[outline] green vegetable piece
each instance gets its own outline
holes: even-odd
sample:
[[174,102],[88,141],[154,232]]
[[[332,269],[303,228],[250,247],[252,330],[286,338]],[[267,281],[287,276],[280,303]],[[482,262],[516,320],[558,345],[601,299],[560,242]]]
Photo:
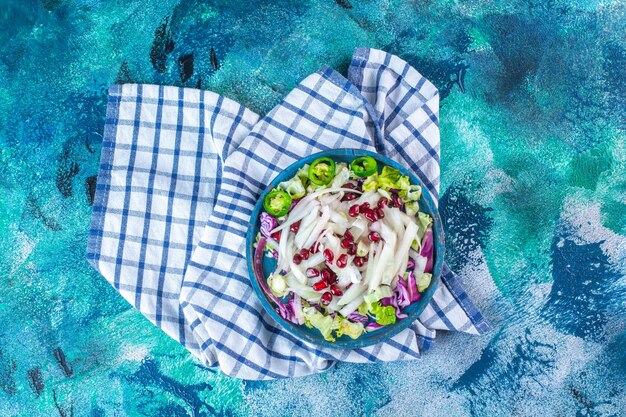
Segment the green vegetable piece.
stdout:
[[308,176],[312,183],[320,186],[329,184],[333,179],[335,175],[335,161],[330,158],[326,157],[322,157],[315,160],[310,166]]
[[409,177],[407,176],[401,175],[400,171],[394,168],[389,166],[384,166],[379,176],[378,180],[378,184],[379,188],[386,190],[392,189],[403,190],[408,189],[410,185]]
[[376,316],[376,322],[381,325],[385,325],[394,324],[396,321],[396,311],[393,306],[389,306],[383,307],[380,302],[377,302],[372,305],[370,312]]
[[377,163],[375,159],[369,156],[362,156],[364,157],[359,157],[353,160],[350,165],[351,170],[355,175],[359,177],[364,178],[368,177],[378,171],[378,167]]
[[292,197],[286,192],[278,189],[274,189],[265,196],[263,204],[266,212],[271,215],[275,217],[282,217],[288,213],[292,203]]
[[420,293],[424,292],[429,285],[430,285],[432,278],[432,274],[428,273],[423,273],[421,277],[419,278],[417,283],[418,285],[418,290]]
[[364,327],[362,323],[356,322],[350,322],[350,321],[339,316],[339,329],[336,330],[337,337],[340,337],[344,335],[347,335],[353,339],[357,339],[364,331]]

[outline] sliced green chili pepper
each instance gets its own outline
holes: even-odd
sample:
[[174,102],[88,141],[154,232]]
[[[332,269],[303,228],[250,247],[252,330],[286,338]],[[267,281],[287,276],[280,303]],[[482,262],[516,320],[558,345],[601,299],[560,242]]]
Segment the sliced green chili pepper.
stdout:
[[351,162],[350,167],[353,173],[357,176],[363,178],[370,176],[378,171],[377,163],[375,159],[369,156],[365,156],[363,157],[359,157],[355,159]]
[[330,158],[326,157],[322,157],[315,160],[310,166],[308,175],[310,180],[315,184],[321,186],[329,184],[333,179],[335,175],[335,161]]
[[275,217],[281,217],[287,214],[292,204],[292,197],[286,192],[278,189],[274,189],[265,196],[264,201],[264,207],[266,212],[271,215]]

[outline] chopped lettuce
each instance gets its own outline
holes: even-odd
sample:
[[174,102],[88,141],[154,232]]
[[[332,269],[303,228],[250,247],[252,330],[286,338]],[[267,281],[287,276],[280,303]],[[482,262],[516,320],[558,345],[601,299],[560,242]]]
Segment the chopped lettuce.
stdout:
[[279,187],[289,194],[293,199],[297,199],[302,197],[306,194],[306,190],[301,180],[297,175],[289,180],[279,184]]
[[350,172],[345,163],[341,163],[336,165],[336,173],[331,185],[332,188],[339,188],[346,184],[350,179]]
[[409,177],[401,175],[400,171],[396,169],[389,166],[384,166],[378,178],[378,184],[379,188],[386,190],[395,189],[400,191],[408,189],[410,185]]
[[279,297],[283,297],[287,289],[287,284],[283,275],[276,273],[270,275],[267,280],[268,285],[273,294]]
[[337,337],[340,337],[344,335],[347,335],[353,339],[357,339],[364,331],[364,327],[362,323],[358,322],[352,322],[344,318],[340,317],[339,320],[339,327],[336,332]]
[[371,311],[371,305],[377,302],[381,299],[387,297],[391,297],[392,293],[391,287],[386,285],[381,285],[374,291],[364,296],[364,300],[367,304],[370,311]]
[[378,177],[379,177],[377,173],[374,174],[367,177],[362,186],[364,192],[365,191],[376,191],[378,188]]
[[382,306],[380,302],[378,301],[371,305],[370,311],[376,318],[376,323],[381,325],[385,325],[392,324],[396,322],[396,311],[395,307],[391,305],[387,306]]
[[295,176],[289,180],[280,183],[279,187],[290,195],[294,199],[298,199],[304,197],[307,192],[307,186],[309,186],[309,182],[308,173],[309,165],[307,164],[298,170]]
[[417,201],[420,199],[422,193],[422,189],[420,185],[410,185],[406,188],[398,189],[400,190],[398,194],[399,196],[404,202]]
[[367,302],[364,301],[364,302],[360,304],[357,310],[361,315],[366,316],[369,310],[369,306]]
[[432,274],[430,273],[423,273],[419,279],[417,281],[418,290],[419,292],[423,292],[430,284],[432,279]]
[[416,236],[416,240],[413,241],[412,245],[412,249],[418,252],[420,251],[421,243],[425,233],[429,225],[433,223],[433,219],[429,215],[422,212],[417,212],[417,219],[418,231]]
[[340,327],[339,319],[337,317],[325,316],[315,308],[311,307],[303,308],[305,323],[309,328],[314,327],[318,329],[326,341],[334,342],[333,331],[339,329]]

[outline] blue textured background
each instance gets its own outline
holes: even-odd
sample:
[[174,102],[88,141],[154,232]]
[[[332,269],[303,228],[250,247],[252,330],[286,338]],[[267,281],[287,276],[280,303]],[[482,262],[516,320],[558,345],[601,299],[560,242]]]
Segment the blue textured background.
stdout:
[[[151,416],[269,415],[490,416],[612,416],[626,413],[626,395],[626,99],[626,8],[623,1],[373,1],[340,0],[217,2],[186,0],[0,0],[0,415]],[[381,48],[403,57],[437,85],[442,95],[442,212],[447,233],[449,264],[467,277],[470,291],[495,328],[488,336],[442,335],[420,362],[368,365],[341,365],[320,376],[264,383],[243,383],[202,368],[181,348],[135,311],[86,263],[84,254],[100,150],[107,86],[114,82],[141,82],[192,86],[217,91],[261,113],[267,112],[302,78],[325,64],[345,71],[355,45]],[[493,280],[475,280],[487,265]]]

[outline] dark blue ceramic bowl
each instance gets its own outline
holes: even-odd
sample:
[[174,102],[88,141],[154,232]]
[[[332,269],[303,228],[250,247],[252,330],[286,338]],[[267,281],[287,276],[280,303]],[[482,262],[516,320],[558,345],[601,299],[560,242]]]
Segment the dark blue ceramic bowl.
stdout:
[[[270,316],[291,334],[302,340],[315,345],[334,348],[349,349],[361,348],[387,340],[407,327],[417,319],[430,301],[439,283],[443,265],[444,251],[444,243],[442,223],[432,197],[418,177],[397,163],[376,153],[355,149],[339,149],[319,153],[311,155],[291,165],[277,176],[260,196],[251,217],[246,244],[248,267],[252,286],[263,306]],[[264,255],[263,270],[263,277],[257,277],[254,271],[253,260],[254,250],[253,245],[260,226],[259,216],[263,209],[263,202],[265,195],[280,183],[293,177],[302,166],[324,156],[330,157],[336,161],[349,163],[355,158],[361,156],[370,156],[378,161],[379,169],[386,165],[396,168],[404,174],[409,176],[412,184],[420,184],[423,188],[422,196],[419,202],[420,210],[430,215],[434,220],[433,230],[434,234],[434,262],[433,277],[430,285],[422,295],[421,299],[402,310],[409,317],[370,333],[365,333],[356,340],[344,335],[333,342],[326,341],[317,329],[291,323],[281,318],[259,284],[259,280],[266,280],[276,267],[276,260]]]

